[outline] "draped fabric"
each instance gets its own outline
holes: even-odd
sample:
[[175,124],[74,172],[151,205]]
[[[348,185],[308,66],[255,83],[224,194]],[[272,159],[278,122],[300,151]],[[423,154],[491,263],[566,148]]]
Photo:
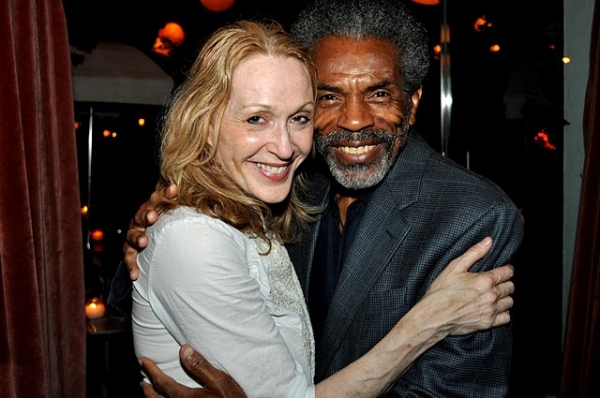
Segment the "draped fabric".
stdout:
[[63,5],[60,0],[2,0],[0,4],[0,23],[3,28],[3,44],[0,48],[0,398],[44,397],[85,398],[85,329],[83,265],[79,191],[74,126],[69,47]]
[[590,65],[583,120],[585,156],[581,195],[569,301],[561,387],[561,398],[600,398],[600,1],[596,0],[593,18],[590,53]]

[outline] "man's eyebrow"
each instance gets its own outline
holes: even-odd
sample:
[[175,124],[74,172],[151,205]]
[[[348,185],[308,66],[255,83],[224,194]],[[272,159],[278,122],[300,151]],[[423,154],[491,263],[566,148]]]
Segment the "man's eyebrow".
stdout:
[[[385,80],[386,81],[379,82],[370,86],[366,88],[365,92],[369,92],[374,91],[388,87],[395,84],[395,83],[391,81]],[[317,87],[318,90],[329,91],[339,93],[343,91],[338,87],[325,84],[319,84]]]
[[394,83],[386,80],[375,84],[368,87],[366,91],[374,91],[388,87]]
[[317,87],[318,90],[330,91],[335,92],[341,92],[341,89],[337,87],[328,85],[326,84],[319,84]]

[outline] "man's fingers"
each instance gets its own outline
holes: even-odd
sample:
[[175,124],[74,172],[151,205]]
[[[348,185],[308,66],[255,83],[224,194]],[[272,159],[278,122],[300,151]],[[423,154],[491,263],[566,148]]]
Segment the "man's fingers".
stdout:
[[151,209],[156,207],[156,205],[162,202],[166,199],[172,199],[176,198],[178,191],[176,184],[170,184],[172,185],[154,191],[151,195],[150,199],[147,203],[147,208]]
[[136,260],[137,254],[137,250],[128,245],[126,241],[123,248],[124,254],[124,262],[127,267],[129,274],[131,280],[134,281],[138,279],[139,275],[139,269],[137,266]]
[[147,203],[147,208],[153,208],[165,198],[165,188],[161,188],[163,189],[156,190],[151,194],[150,199]]
[[156,205],[151,209],[148,208],[149,205],[143,205],[135,214],[133,219],[129,226],[130,229],[135,229],[144,228],[155,223],[158,218],[158,213],[153,209]]
[[180,353],[180,358],[185,368],[189,371],[203,384],[204,384],[211,379],[211,376],[220,371],[215,368],[203,357],[198,353],[193,350],[188,344],[181,346]]
[[144,394],[145,398],[164,398],[164,396],[157,393],[150,384],[141,381],[140,385]]
[[178,191],[177,185],[175,184],[171,184],[165,188],[165,196],[170,199],[172,199],[176,198]]
[[[126,236],[126,245],[134,249],[146,247],[147,243],[147,237],[145,234],[145,228],[130,227],[127,231]],[[124,251],[126,251],[127,247],[124,247]]]
[[[188,345],[183,345],[179,352],[181,361],[183,365],[194,377],[197,381],[204,385],[202,392],[206,392],[206,396],[217,396],[223,398],[246,398],[246,395],[242,389],[230,375],[212,366],[203,356],[196,352]],[[200,395],[194,395],[194,397],[200,397]]]
[[163,373],[157,365],[151,360],[147,358],[140,358],[139,363],[142,369],[148,377],[153,385],[161,384],[165,382],[163,381],[161,382],[162,378],[171,379],[170,377]]
[[[163,394],[168,397],[173,397],[182,396],[177,394],[181,392],[178,389],[179,384],[175,382],[175,380],[163,373],[155,363],[146,358],[140,358],[140,365],[150,380],[153,389],[156,393]],[[157,395],[155,396],[159,397],[162,395]]]

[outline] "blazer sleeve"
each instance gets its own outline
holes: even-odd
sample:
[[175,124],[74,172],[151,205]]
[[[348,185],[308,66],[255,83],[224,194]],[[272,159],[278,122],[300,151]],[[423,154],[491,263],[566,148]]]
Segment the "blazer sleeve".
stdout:
[[[512,333],[510,324],[463,336],[449,336],[434,346],[419,358],[395,385],[390,388],[384,396],[389,397],[470,397],[492,398],[508,396],[512,346]],[[457,240],[448,243],[448,252],[455,258],[484,236],[490,236],[494,239],[490,253],[471,268],[474,272],[488,270],[511,262],[516,255],[523,238],[523,224],[521,214],[512,203],[504,202],[491,208],[478,219],[464,222],[465,229],[453,237]]]
[[131,297],[132,289],[132,282],[129,276],[129,273],[127,268],[123,261],[121,261],[111,282],[107,303],[110,307],[118,311],[118,312],[129,320],[131,320],[132,296]]

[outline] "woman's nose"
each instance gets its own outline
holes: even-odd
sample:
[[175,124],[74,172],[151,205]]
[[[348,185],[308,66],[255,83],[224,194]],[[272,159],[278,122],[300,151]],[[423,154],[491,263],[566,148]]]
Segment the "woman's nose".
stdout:
[[274,154],[280,159],[285,160],[289,159],[293,156],[294,152],[294,145],[292,141],[291,133],[287,127],[288,126],[280,126],[274,130],[269,143],[268,148],[269,151]]

